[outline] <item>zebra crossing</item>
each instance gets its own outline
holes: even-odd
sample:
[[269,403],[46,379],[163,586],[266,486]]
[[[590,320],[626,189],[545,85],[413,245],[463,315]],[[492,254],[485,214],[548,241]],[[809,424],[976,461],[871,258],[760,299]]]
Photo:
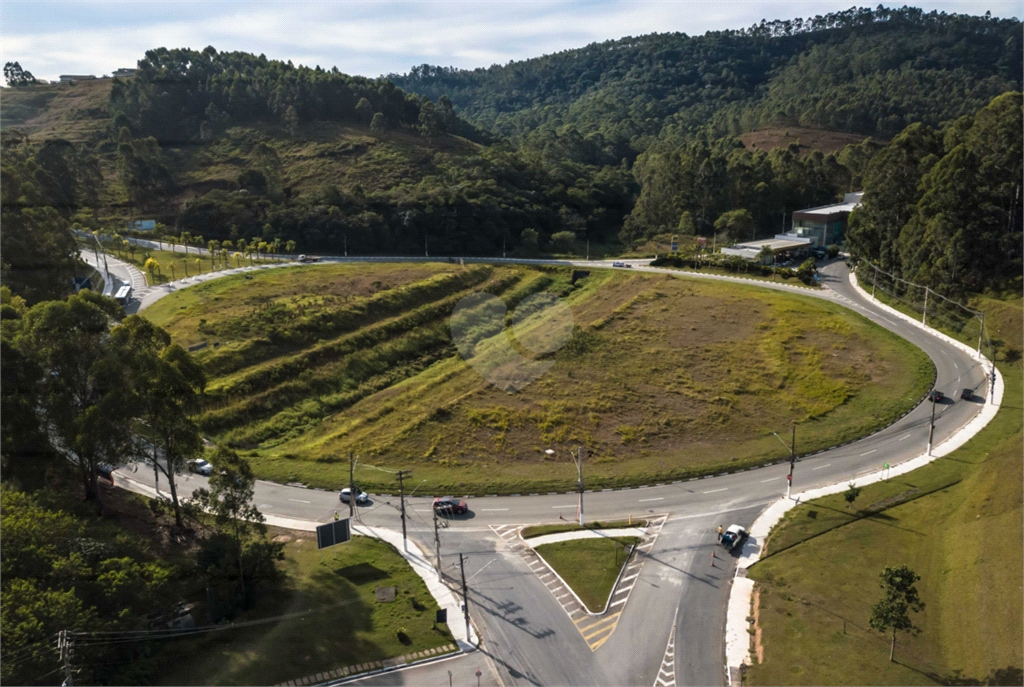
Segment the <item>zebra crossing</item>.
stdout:
[[678,606],[674,618],[667,645],[665,654],[653,687],[675,687],[676,683],[674,654],[675,633],[678,617]]
[[607,607],[602,613],[591,613],[550,567],[519,535],[523,525],[490,526],[492,530],[515,552],[519,554],[547,588],[572,621],[591,650],[595,651],[613,635],[630,593],[637,580],[647,556],[651,550],[667,518],[667,514],[650,519],[644,534],[621,574]]

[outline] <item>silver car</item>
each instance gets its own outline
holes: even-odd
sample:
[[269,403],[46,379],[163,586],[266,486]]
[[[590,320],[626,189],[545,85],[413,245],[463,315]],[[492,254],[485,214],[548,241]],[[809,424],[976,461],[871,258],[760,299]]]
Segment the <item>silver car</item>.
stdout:
[[[369,502],[369,495],[361,490],[356,489],[356,504],[364,504]],[[340,491],[339,498],[342,503],[349,503],[352,493],[350,488],[345,488]]]

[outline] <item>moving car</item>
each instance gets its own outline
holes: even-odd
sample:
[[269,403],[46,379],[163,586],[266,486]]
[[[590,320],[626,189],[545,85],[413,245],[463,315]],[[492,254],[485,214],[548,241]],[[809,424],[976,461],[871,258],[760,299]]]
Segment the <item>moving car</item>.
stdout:
[[616,261],[612,263],[612,266],[615,267],[621,268],[627,266],[622,262]]
[[445,496],[443,497],[435,498],[432,505],[435,512],[446,514],[461,514],[468,512],[468,506],[466,501],[457,499],[452,496]]
[[928,400],[934,403],[942,402],[945,397],[942,391],[936,390],[932,390],[928,395]]
[[964,388],[961,393],[961,399],[969,401],[973,399],[973,390],[968,388]]
[[197,459],[188,464],[190,471],[207,476],[211,475],[212,469],[212,465],[207,461],[203,459]]
[[[369,496],[367,493],[363,492],[357,488],[356,491],[356,504],[364,504],[369,502]],[[347,487],[342,489],[339,495],[340,502],[349,503],[352,491]]]
[[726,531],[722,536],[721,541],[722,545],[727,549],[731,551],[738,545],[742,543],[748,536],[748,532],[741,526],[733,524]]

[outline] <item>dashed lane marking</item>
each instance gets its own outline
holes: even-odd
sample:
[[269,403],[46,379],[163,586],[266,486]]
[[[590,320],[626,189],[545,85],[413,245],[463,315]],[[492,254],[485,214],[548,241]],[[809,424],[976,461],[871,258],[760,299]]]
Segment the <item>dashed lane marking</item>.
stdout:
[[826,468],[831,466],[831,464],[827,464],[825,465],[820,466],[813,468],[811,469],[813,470],[817,470]]
[[721,489],[717,489],[708,491],[704,491],[703,494],[708,494],[715,493],[727,490],[729,488],[719,488]]
[[642,568],[646,554],[650,551],[668,516],[663,514],[650,519],[639,546],[634,547],[632,560],[628,561],[612,597],[614,601],[601,614],[595,615],[589,613],[547,564],[519,535],[521,526],[491,526],[492,530],[515,552],[519,554],[550,592],[572,621],[591,650],[596,651],[614,632],[629,595]]

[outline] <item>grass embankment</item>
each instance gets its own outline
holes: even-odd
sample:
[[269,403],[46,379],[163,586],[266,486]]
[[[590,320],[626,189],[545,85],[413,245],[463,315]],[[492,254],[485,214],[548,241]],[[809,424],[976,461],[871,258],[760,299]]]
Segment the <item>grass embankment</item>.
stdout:
[[679,268],[668,266],[663,266],[664,269],[672,269],[681,272],[693,274],[705,274],[725,276],[742,278],[759,281],[781,284],[806,288],[810,290],[819,290],[820,286],[810,285],[806,284],[796,277],[783,277],[782,275],[770,276],[763,276],[759,274],[733,271],[718,267],[712,266],[702,267],[701,269],[683,268]]
[[639,537],[621,537],[580,539],[541,545],[535,549],[570,587],[591,613],[603,613],[610,594],[633,546],[640,542]]
[[[248,685],[281,683],[344,667],[381,660],[450,644],[452,639],[444,626],[432,629],[436,605],[423,582],[393,547],[381,541],[357,536],[345,544],[318,552],[314,534],[275,529],[272,534],[288,538],[283,565],[288,574],[284,591],[263,597],[256,608],[233,620],[238,623],[293,614],[279,621],[235,630],[228,629],[168,643],[156,658],[164,667],[160,672],[160,684],[229,684]],[[376,602],[375,588],[396,586],[394,602]]]
[[573,531],[605,529],[613,529],[631,527],[646,527],[646,521],[638,519],[634,521],[624,520],[601,522],[597,521],[586,523],[582,527],[578,524],[568,523],[528,526],[521,531],[520,536],[525,539],[551,534]]
[[[1022,684],[1024,604],[1021,546],[1022,538],[1022,387],[1020,365],[1002,367],[1007,388],[997,417],[965,447],[913,473],[865,488],[850,510],[840,493],[792,509],[768,539],[767,556],[749,570],[749,576],[758,582],[764,663],[748,669],[746,680],[751,684]],[[898,634],[895,663],[888,662],[889,638],[868,628],[871,607],[881,598],[878,576],[884,567],[905,564],[922,576],[917,588],[927,608],[912,618],[922,631],[918,636]]]
[[[935,374],[929,360],[917,348],[835,304],[740,285],[679,280],[666,275],[598,270],[571,286],[568,268],[434,264],[322,265],[225,278],[166,296],[145,313],[184,346],[204,339],[221,343],[197,356],[209,374],[206,409],[200,420],[205,432],[242,450],[262,478],[332,488],[347,482],[349,450],[367,463],[414,468],[433,493],[483,494],[565,490],[574,483],[576,473],[566,456],[546,456],[548,447],[586,446],[588,489],[675,479],[778,460],[787,453],[772,434],[798,422],[798,451],[807,452],[862,436],[900,416],[923,396]],[[489,383],[459,355],[451,339],[448,319],[461,297],[483,290],[501,297],[511,312],[525,297],[545,290],[566,298],[577,328],[565,347],[542,358],[554,365],[520,392],[510,393]],[[508,344],[499,321],[476,346],[476,362]],[[366,469],[357,476],[364,488],[380,492],[395,489],[387,473]],[[517,342],[538,326],[529,318],[514,333]]]

